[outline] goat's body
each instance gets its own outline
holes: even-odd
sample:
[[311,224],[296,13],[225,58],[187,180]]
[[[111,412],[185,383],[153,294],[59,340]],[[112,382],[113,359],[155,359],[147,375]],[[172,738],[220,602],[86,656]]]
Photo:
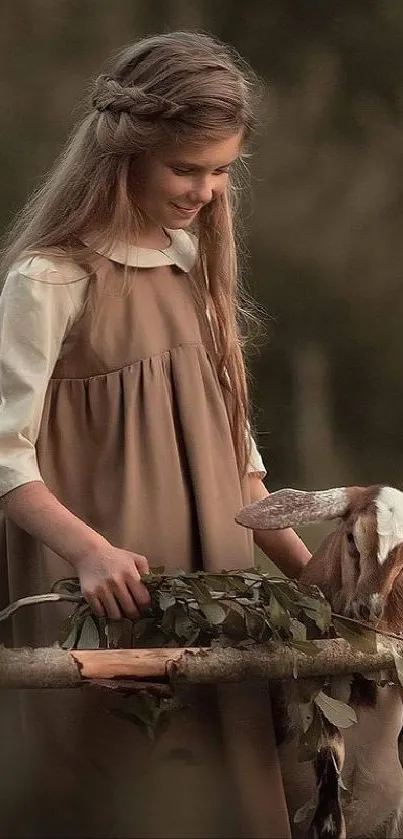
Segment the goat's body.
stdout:
[[[344,730],[345,759],[342,774],[343,782],[351,797],[342,803],[348,839],[393,839],[403,836],[403,772],[398,755],[398,737],[403,724],[403,706],[399,687],[391,686],[376,688],[376,707],[356,706],[358,723]],[[300,824],[293,823],[294,813],[307,802],[315,800],[316,778],[311,762],[298,762],[298,747],[296,738],[289,742],[280,744],[279,753],[293,836],[298,839],[306,836],[309,825],[309,819]]]
[[[358,723],[335,734],[322,719],[322,735],[313,764],[298,762],[297,741],[279,743],[280,758],[294,837],[307,836],[322,839],[393,839],[403,836],[403,774],[398,751],[399,734],[403,725],[401,690],[396,686],[374,687],[371,701],[356,678],[351,699],[357,713]],[[281,490],[243,509],[237,518],[240,523],[253,529],[278,529],[341,516],[338,526],[321,544],[301,574],[300,582],[318,586],[336,612],[371,623],[379,629],[399,633],[403,630],[403,493],[393,488],[378,485],[369,487],[352,487],[310,492],[287,489]],[[316,802],[313,817],[298,825],[292,822],[295,811],[310,801]],[[340,800],[339,774],[352,797]],[[280,703],[278,707],[280,719],[284,712]],[[340,741],[344,742],[344,756]]]

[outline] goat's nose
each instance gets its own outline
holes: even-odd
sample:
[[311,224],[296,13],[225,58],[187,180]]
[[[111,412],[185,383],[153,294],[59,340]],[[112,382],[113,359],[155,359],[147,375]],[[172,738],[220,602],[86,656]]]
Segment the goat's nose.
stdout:
[[361,619],[365,621],[369,620],[371,616],[371,610],[368,604],[364,602],[362,602],[358,604],[358,614]]
[[350,608],[350,615],[365,621],[373,621],[378,619],[382,616],[383,610],[383,604],[381,598],[378,594],[372,594],[368,600],[357,600],[352,602]]

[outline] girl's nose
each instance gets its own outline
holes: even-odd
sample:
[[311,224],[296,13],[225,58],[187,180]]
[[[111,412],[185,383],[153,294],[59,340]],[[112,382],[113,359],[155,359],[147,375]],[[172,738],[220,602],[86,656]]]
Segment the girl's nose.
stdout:
[[212,199],[214,195],[213,182],[211,178],[208,177],[201,179],[193,186],[191,193],[192,203],[197,204],[202,204],[209,203]]

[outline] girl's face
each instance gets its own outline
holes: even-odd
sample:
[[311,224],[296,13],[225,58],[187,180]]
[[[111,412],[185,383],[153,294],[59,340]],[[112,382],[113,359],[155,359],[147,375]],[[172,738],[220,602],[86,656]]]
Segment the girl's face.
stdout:
[[148,233],[157,232],[164,228],[178,229],[190,226],[203,206],[214,200],[217,196],[225,191],[230,167],[239,156],[242,144],[242,131],[222,140],[212,142],[193,150],[169,150],[148,157],[145,168],[141,174],[141,183],[137,184],[135,193],[136,203],[146,219]]

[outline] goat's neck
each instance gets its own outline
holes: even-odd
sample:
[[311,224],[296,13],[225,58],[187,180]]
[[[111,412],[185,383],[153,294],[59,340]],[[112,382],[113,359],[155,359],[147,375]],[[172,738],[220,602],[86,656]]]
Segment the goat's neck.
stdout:
[[392,769],[397,767],[400,775],[402,771],[400,765],[398,751],[398,738],[403,725],[403,707],[400,688],[396,686],[377,687],[376,696],[376,708],[360,705],[355,707],[358,723],[344,732],[346,755],[343,777],[347,786],[348,782],[360,775],[361,779],[368,777],[368,767],[370,767],[371,783],[377,776],[380,783],[385,775],[385,767]]

